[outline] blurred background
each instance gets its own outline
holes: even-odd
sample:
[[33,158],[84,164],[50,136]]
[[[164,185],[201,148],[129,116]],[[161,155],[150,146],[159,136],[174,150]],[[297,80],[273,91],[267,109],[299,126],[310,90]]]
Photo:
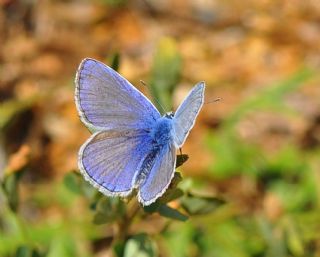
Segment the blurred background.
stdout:
[[[0,0],[0,171],[1,185],[0,200],[0,256],[60,256],[122,256],[207,257],[284,256],[320,256],[320,158],[320,2],[316,0],[264,0],[258,1],[186,0],[96,0],[92,1]],[[175,110],[194,84],[200,81],[206,81],[206,102],[188,139],[182,150],[190,159],[179,168],[183,178],[179,185],[184,195],[168,204],[179,211],[178,216],[158,212],[150,214],[118,201],[99,198],[95,190],[77,175],[77,151],[90,134],[80,121],[74,103],[74,79],[78,65],[84,57],[92,57],[112,66],[150,98],[155,98],[167,108]],[[122,244],[118,244],[115,238],[121,228],[128,230]],[[191,195],[202,196],[195,202]],[[149,87],[142,86],[140,80],[144,80]],[[219,96],[221,101],[212,103]]]

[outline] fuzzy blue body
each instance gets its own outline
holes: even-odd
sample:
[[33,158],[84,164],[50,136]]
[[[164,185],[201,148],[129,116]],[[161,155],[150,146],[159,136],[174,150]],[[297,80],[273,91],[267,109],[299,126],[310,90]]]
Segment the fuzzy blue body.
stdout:
[[171,117],[172,116],[166,115],[157,120],[155,124],[150,133],[150,135],[153,140],[156,144],[158,146],[163,146],[169,144],[173,139],[173,121]]

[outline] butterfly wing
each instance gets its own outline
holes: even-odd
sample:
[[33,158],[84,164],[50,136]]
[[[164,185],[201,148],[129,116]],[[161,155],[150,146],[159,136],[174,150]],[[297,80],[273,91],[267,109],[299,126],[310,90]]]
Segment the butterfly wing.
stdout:
[[153,165],[147,175],[144,181],[140,186],[138,194],[138,200],[144,205],[149,205],[154,202],[161,196],[162,196],[168,187],[174,175],[175,166],[176,162],[176,149],[173,143],[163,146],[155,157]]
[[100,191],[106,195],[111,196],[128,196],[132,191],[132,186],[134,177],[140,163],[144,159],[148,152],[152,143],[150,137],[142,130],[128,130],[124,131],[114,130],[104,131],[94,133],[80,149],[78,163],[81,172],[87,181],[88,181]]
[[76,86],[75,95],[75,100],[80,117],[84,124],[92,131],[115,129],[134,129],[151,127],[154,121],[161,116],[158,111],[148,99],[123,77],[111,68],[96,60],[87,58],[82,61],[78,70],[75,82]]
[[174,141],[177,147],[181,147],[184,143],[190,131],[195,124],[195,120],[204,102],[204,94],[205,86],[204,82],[200,82],[193,88],[189,94],[184,100],[175,113],[173,119],[174,137]]

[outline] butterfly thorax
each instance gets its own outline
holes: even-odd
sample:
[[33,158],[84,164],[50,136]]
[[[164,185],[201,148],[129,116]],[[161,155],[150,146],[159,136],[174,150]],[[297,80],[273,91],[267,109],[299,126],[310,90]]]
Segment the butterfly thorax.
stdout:
[[170,116],[166,114],[166,115],[160,118],[156,121],[154,126],[150,132],[150,135],[153,140],[156,144],[160,146],[168,144],[172,139],[172,128],[173,130],[172,121],[172,117],[174,117],[170,115]]

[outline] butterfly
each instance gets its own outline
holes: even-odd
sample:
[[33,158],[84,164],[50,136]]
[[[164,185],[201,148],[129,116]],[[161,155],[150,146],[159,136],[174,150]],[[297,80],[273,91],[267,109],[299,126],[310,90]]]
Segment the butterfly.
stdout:
[[169,112],[162,116],[153,104],[127,80],[111,68],[94,59],[86,58],[81,63],[78,69],[75,81],[75,102],[81,120],[92,133],[91,137],[81,146],[78,157],[78,166],[85,179],[105,195],[125,197],[130,195],[135,189],[140,203],[145,206],[150,205],[163,195],[172,180],[176,164],[176,152],[184,143],[190,131],[194,125],[204,101],[205,83],[201,82],[195,86],[184,100],[175,113]]

